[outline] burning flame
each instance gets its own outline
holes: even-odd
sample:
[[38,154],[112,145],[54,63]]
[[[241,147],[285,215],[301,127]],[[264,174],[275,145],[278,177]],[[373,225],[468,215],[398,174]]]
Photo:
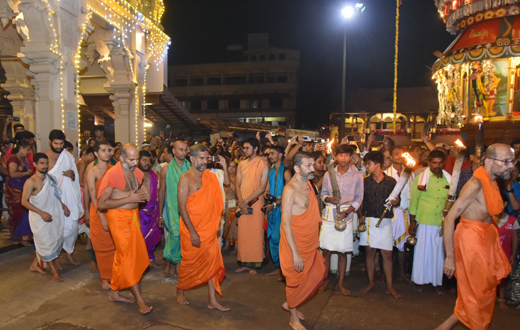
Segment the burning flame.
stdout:
[[466,148],[464,144],[463,144],[461,140],[457,139],[455,142],[456,147],[461,148],[459,149],[464,149]]
[[476,114],[474,117],[474,119],[475,123],[482,124],[483,122],[483,116],[479,114]]
[[332,146],[335,140],[334,138],[333,140],[328,143],[327,144],[327,152],[328,154],[332,154]]
[[407,152],[402,154],[402,157],[405,158],[406,162],[406,167],[414,168],[412,167],[414,167],[416,163],[413,157]]

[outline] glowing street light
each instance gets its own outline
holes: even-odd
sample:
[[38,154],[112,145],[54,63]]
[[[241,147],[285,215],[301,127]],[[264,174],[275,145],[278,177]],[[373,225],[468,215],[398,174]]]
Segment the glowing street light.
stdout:
[[[346,63],[347,41],[347,25],[345,21],[344,30],[344,40],[343,63],[342,96],[341,119],[341,125],[337,128],[339,128],[339,142],[345,135],[345,124],[346,102]],[[361,13],[366,9],[365,5],[361,3],[356,3],[354,6],[348,5],[342,8],[341,12],[342,16],[346,19],[350,19],[356,15],[356,14]]]
[[351,6],[347,6],[343,8],[341,12],[343,16],[343,17],[347,18],[351,18],[356,12],[355,8]]

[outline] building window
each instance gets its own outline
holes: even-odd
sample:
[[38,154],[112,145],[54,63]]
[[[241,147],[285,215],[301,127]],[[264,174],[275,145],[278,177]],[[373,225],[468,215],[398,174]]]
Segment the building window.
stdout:
[[259,60],[261,61],[265,61],[266,58],[265,55],[259,55]]
[[217,100],[215,101],[207,101],[207,109],[210,110],[218,110],[219,108],[219,101]]
[[202,108],[202,102],[200,101],[191,101],[190,104],[190,110],[195,110],[195,111],[203,109]]
[[260,107],[261,102],[260,99],[251,99],[250,102],[250,109],[259,109]]
[[255,55],[250,55],[250,61],[256,61],[257,60],[257,56]]
[[208,77],[207,81],[207,85],[221,85],[221,77]]
[[232,100],[228,100],[228,109],[240,109],[240,101],[239,99],[236,99]]
[[277,76],[276,81],[278,83],[284,83],[288,82],[288,76],[286,75],[280,75],[282,76]]
[[277,109],[282,108],[282,98],[271,98],[270,101],[270,108],[273,109]]
[[179,78],[181,79],[176,79],[175,82],[175,86],[177,86],[182,87],[187,86],[187,79],[185,78]]
[[268,74],[267,77],[267,83],[275,83],[276,81],[277,76],[272,74]]
[[275,54],[269,54],[269,60],[275,60],[276,58]]
[[286,54],[282,53],[278,55],[278,59],[281,60],[285,60],[285,55]]
[[252,84],[260,84],[265,82],[265,79],[263,74],[258,75],[258,74],[256,75],[250,75],[249,78],[249,83]]
[[202,77],[193,77],[195,78],[190,78],[190,86],[203,86],[204,84],[204,78]]
[[247,77],[245,76],[229,76],[224,78],[226,79],[224,80],[226,85],[231,85],[246,84],[247,82]]

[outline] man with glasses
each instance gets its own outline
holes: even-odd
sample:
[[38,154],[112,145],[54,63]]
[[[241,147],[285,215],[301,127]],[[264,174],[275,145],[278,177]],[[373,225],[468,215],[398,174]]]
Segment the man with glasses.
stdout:
[[[487,329],[492,319],[496,296],[496,288],[502,279],[508,276],[511,270],[511,266],[502,248],[495,219],[503,210],[503,201],[495,179],[507,180],[511,176],[516,161],[514,151],[510,146],[503,144],[493,144],[486,150],[484,164],[475,171],[474,175],[463,188],[459,197],[444,220],[444,240],[446,255],[443,271],[450,279],[456,273],[458,289],[458,296],[453,314],[436,329],[450,329],[460,321],[470,329]],[[455,231],[455,221],[460,215],[461,220]]]
[[263,227],[264,219],[264,215],[261,209],[264,204],[264,193],[267,185],[269,168],[267,164],[258,154],[260,147],[259,141],[254,138],[249,138],[244,141],[244,154],[247,158],[238,164],[236,183],[236,192],[239,210],[237,210],[238,226],[238,252],[237,256],[239,267],[235,272],[240,272],[249,271],[249,274],[256,275],[258,270],[263,266],[265,256],[263,247],[264,239],[264,231]]

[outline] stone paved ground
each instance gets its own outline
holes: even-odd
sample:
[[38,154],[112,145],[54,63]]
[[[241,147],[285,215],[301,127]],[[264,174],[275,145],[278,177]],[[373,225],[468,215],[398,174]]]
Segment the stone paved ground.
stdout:
[[[0,263],[0,328],[21,330],[32,329],[60,330],[107,329],[178,329],[189,330],[221,329],[225,330],[288,329],[288,314],[281,309],[284,298],[284,285],[263,274],[273,269],[271,265],[267,266],[256,276],[233,273],[236,268],[235,257],[226,253],[224,257],[228,274],[222,286],[224,297],[221,301],[233,309],[228,314],[206,309],[207,289],[203,287],[186,292],[191,304],[187,306],[178,305],[175,300],[175,279],[166,279],[160,270],[152,269],[145,274],[142,284],[142,290],[147,301],[155,307],[153,313],[147,316],[140,316],[137,312],[135,305],[112,303],[107,300],[108,292],[101,290],[97,276],[88,270],[89,256],[81,242],[77,244],[77,258],[83,263],[75,268],[63,260],[64,270],[62,274],[65,282],[57,283],[50,280],[50,275],[30,273],[28,267],[32,259],[32,254],[25,254]],[[409,284],[398,282],[395,288],[404,295],[402,300],[396,300],[386,294],[383,284],[378,284],[372,293],[365,295],[360,290],[368,282],[355,258],[351,274],[347,279],[347,285],[353,292],[351,297],[343,297],[335,287],[335,277],[331,275],[331,284],[328,290],[316,296],[301,308],[307,319],[304,324],[310,329],[320,330],[403,329],[432,329],[450,314],[454,305],[455,293],[449,292],[442,297],[435,294],[432,288],[428,288],[422,293],[415,292]],[[491,329],[520,329],[520,310],[511,309],[506,311],[496,310]],[[462,325],[454,329],[466,329]]]

